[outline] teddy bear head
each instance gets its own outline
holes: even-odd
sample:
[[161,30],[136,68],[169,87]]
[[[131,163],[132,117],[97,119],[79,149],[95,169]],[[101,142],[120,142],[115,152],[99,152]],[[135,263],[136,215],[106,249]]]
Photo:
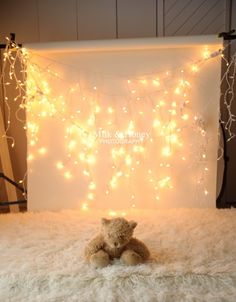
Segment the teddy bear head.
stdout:
[[129,241],[133,234],[133,230],[137,225],[137,223],[133,221],[127,221],[126,219],[122,218],[116,218],[110,219],[102,218],[102,233],[106,244],[112,248],[120,248],[126,245]]

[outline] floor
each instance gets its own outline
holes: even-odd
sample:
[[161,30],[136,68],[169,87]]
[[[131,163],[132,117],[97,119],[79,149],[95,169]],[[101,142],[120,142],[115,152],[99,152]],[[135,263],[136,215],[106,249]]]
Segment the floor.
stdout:
[[0,302],[36,301],[63,302],[69,301],[92,302],[126,302],[139,301],[156,302],[191,301],[236,302],[236,210],[184,209],[172,210],[134,211],[126,219],[135,219],[138,223],[135,233],[136,237],[144,241],[151,251],[152,257],[148,263],[132,267],[127,267],[118,260],[111,265],[103,269],[94,269],[85,263],[83,257],[84,246],[100,229],[100,219],[105,214],[101,212],[83,213],[79,211],[71,211],[32,213],[0,214]]

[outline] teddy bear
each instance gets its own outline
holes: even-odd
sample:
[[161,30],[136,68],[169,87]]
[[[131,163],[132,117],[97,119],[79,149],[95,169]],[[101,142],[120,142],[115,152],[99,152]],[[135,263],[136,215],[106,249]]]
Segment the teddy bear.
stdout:
[[125,264],[130,265],[134,265],[138,264],[143,263],[149,258],[150,254],[149,250],[144,243],[137,239],[133,237],[133,232],[137,224],[135,221],[128,221],[122,217],[119,217],[110,219],[102,218],[101,223],[101,230],[100,234],[90,241],[85,248],[85,257],[86,261],[96,268],[101,268],[105,267],[110,264],[111,260],[115,258],[120,258]]

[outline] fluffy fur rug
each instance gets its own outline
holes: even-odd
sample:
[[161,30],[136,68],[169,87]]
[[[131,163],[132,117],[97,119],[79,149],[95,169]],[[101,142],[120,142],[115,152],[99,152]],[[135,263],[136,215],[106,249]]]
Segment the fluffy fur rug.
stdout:
[[152,253],[152,258],[149,263],[133,267],[126,267],[117,260],[110,267],[94,270],[83,262],[83,250],[86,243],[99,229],[101,213],[82,214],[78,211],[63,211],[59,213],[50,212],[0,215],[0,302],[37,302],[64,302],[68,301],[91,302],[128,302],[139,301],[143,302],[204,301],[212,302],[223,301],[236,301],[236,210],[216,210],[178,209],[136,213],[129,217],[139,222],[134,234],[148,245]]

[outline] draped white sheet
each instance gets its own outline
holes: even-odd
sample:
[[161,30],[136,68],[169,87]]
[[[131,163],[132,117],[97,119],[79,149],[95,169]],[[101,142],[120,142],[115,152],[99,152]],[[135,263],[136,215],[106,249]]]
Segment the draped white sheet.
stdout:
[[[220,56],[215,57],[202,61],[202,54],[207,46],[210,54],[218,51],[221,46],[221,40],[211,36],[197,36],[192,37],[154,38],[99,41],[65,42],[25,45],[31,52],[29,63],[37,63],[44,72],[42,77],[49,83],[52,95],[56,97],[63,96],[67,109],[65,113],[66,121],[62,122],[63,118],[61,114],[52,118],[38,119],[40,130],[38,148],[46,147],[47,151],[44,156],[38,155],[36,148],[28,143],[28,154],[34,153],[36,159],[28,162],[28,204],[30,210],[59,210],[65,208],[77,208],[85,203],[92,208],[111,210],[125,210],[135,208],[178,207],[215,207],[216,191],[217,139],[220,91]],[[72,157],[68,158],[68,141],[65,137],[65,129],[70,126],[69,115],[74,114],[74,121],[84,128],[90,113],[98,104],[101,112],[96,114],[96,123],[93,128],[97,135],[100,128],[112,134],[126,129],[131,120],[134,125],[134,132],[147,133],[148,140],[140,144],[145,150],[144,154],[137,155],[131,149],[134,145],[123,144],[127,155],[131,155],[131,163],[124,158],[114,164],[111,159],[111,149],[119,146],[113,143],[103,143],[100,136],[94,148],[96,163],[86,168],[80,160],[74,157],[82,151],[81,143],[76,142],[76,149],[72,152]],[[163,149],[166,145],[164,138],[153,125],[154,120],[159,120],[162,126],[167,124],[172,120],[176,120],[180,130],[177,134],[180,145],[171,147],[171,156],[163,157]],[[181,101],[182,94],[175,93],[177,82],[184,78],[190,85],[186,98]],[[109,183],[113,174],[123,172],[118,181],[117,188],[111,189]],[[200,69],[195,73],[190,71],[192,63],[198,65]],[[88,186],[91,181],[97,185],[94,191],[89,191]],[[55,164],[59,161],[63,162],[63,171],[57,169]],[[62,174],[70,171],[72,177],[66,180]],[[93,178],[87,178],[83,173],[87,169]],[[166,179],[168,187],[162,188],[162,179]],[[93,201],[87,198],[90,192],[94,194]],[[156,88],[156,79],[160,80],[160,87]],[[109,106],[115,111],[109,114]],[[176,108],[177,116],[171,113]],[[165,105],[159,103],[164,99]],[[93,129],[88,126],[85,131]],[[78,160],[78,165],[72,164]],[[54,78],[53,73],[59,76]],[[28,120],[32,119],[29,113]]]

